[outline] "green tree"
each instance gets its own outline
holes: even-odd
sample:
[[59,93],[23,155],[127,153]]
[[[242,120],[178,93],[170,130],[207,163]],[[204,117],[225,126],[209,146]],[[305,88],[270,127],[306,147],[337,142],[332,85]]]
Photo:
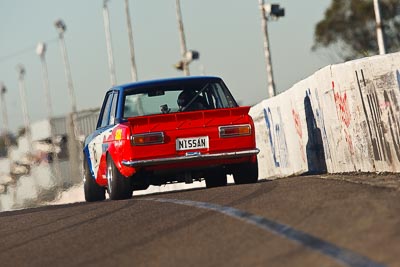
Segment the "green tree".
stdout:
[[[332,0],[331,4],[325,12],[324,18],[316,25],[314,35],[314,43],[313,50],[320,48],[333,48],[336,53],[342,59],[347,60],[365,56],[378,54],[379,50],[376,35],[376,26],[373,0]],[[395,52],[400,50],[400,0],[380,0],[380,4],[381,14],[387,52]]]

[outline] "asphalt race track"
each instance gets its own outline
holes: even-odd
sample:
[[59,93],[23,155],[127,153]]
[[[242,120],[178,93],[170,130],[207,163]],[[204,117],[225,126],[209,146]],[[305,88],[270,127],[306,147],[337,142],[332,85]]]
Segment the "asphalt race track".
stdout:
[[199,189],[134,197],[124,201],[106,201],[98,203],[79,203],[0,213],[0,266],[400,266],[400,194],[399,190],[337,180],[303,176],[299,177],[265,181],[250,185],[230,185],[226,187],[209,189]]

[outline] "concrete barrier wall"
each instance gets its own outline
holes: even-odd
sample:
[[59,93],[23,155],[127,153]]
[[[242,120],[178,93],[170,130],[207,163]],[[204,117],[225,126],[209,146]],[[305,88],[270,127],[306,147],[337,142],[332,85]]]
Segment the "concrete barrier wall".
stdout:
[[305,173],[312,173],[373,172],[400,172],[400,52],[383,56],[376,56],[325,67],[277,96],[263,101],[253,107],[250,112],[255,122],[257,145],[261,150],[259,157],[260,178],[273,178]]

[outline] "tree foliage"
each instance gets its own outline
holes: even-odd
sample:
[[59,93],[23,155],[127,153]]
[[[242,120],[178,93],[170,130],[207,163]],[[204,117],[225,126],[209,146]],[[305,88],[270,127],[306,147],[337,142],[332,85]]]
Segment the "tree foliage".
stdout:
[[[373,0],[332,0],[331,4],[325,12],[325,17],[317,24],[315,28],[313,49],[324,47],[329,48],[334,48],[342,59],[347,60],[365,56],[378,54],[379,50],[377,39],[375,16]],[[380,0],[380,7],[386,47],[386,52],[395,52],[400,50],[400,0]]]

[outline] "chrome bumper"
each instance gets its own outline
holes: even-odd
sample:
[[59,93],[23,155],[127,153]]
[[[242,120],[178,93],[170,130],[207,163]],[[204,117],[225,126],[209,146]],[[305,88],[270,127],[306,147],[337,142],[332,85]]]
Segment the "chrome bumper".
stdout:
[[247,150],[232,152],[219,153],[211,154],[191,154],[184,156],[165,158],[156,159],[140,160],[129,161],[123,160],[122,163],[124,166],[133,167],[154,166],[152,165],[165,164],[178,163],[190,161],[195,160],[205,160],[222,159],[226,159],[237,158],[255,155],[259,153],[260,149],[250,149],[252,150]]

